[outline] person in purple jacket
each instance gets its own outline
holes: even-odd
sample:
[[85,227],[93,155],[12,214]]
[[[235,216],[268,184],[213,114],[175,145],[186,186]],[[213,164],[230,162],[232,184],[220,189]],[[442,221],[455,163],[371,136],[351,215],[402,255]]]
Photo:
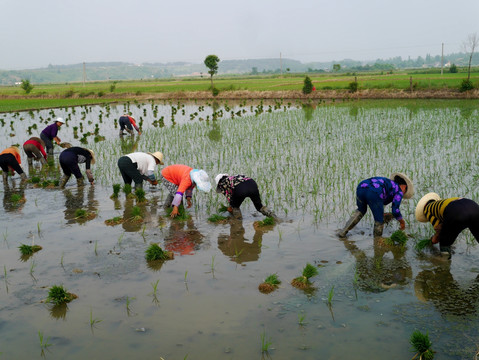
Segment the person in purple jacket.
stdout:
[[60,138],[58,138],[57,134],[60,127],[64,124],[64,120],[60,117],[55,120],[55,122],[48,126],[41,132],[40,137],[44,142],[46,147],[47,153],[50,155],[54,154],[53,153],[53,141],[55,141],[59,146],[61,142]]
[[393,173],[389,179],[385,177],[374,177],[361,181],[358,186],[356,192],[356,197],[357,209],[353,213],[342,230],[337,233],[339,237],[345,237],[348,232],[355,227],[367,211],[368,205],[371,210],[375,221],[373,234],[375,238],[382,236],[384,221],[384,206],[392,202],[392,215],[400,224],[400,230],[405,230],[405,222],[399,209],[399,207],[403,198],[408,199],[412,197],[414,193],[414,189],[412,181],[405,175],[401,173]]

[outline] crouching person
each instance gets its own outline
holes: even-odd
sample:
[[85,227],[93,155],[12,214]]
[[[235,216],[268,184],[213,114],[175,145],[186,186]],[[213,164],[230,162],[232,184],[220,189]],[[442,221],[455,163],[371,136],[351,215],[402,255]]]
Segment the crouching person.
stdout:
[[83,176],[79,168],[79,164],[85,163],[86,171],[87,178],[91,185],[94,185],[94,179],[90,167],[93,164],[95,164],[95,155],[92,150],[80,147],[71,147],[61,152],[59,157],[59,161],[64,174],[60,182],[60,187],[64,188],[69,179],[72,174],[76,177],[78,186],[84,186],[84,181]]
[[121,157],[118,161],[118,166],[125,184],[131,184],[133,180],[135,184],[135,189],[142,188],[144,179],[153,185],[157,185],[158,181],[156,180],[155,173],[158,165],[163,165],[163,154],[160,152],[149,153],[139,152],[134,152]]
[[253,179],[243,175],[239,175],[219,174],[215,177],[216,187],[216,192],[221,193],[226,197],[229,206],[228,210],[235,218],[240,219],[242,218],[240,207],[244,200],[248,197],[251,199],[257,211],[266,216],[272,217],[276,217],[272,211],[262,204],[257,184]]
[[42,165],[46,165],[47,154],[45,150],[45,144],[43,140],[37,137],[32,137],[23,144],[23,149],[27,156],[28,165],[31,166],[33,165],[33,161],[40,161]]
[[15,146],[11,146],[0,153],[0,166],[2,170],[2,175],[4,183],[7,183],[7,178],[10,169],[13,175],[16,171],[21,177],[22,181],[25,181],[27,178],[21,166],[21,160],[19,148]]

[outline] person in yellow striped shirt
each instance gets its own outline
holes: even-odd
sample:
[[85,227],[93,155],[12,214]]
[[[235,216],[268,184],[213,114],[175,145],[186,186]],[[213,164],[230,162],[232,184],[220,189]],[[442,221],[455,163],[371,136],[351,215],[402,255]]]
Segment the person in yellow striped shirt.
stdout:
[[438,194],[432,192],[423,196],[416,206],[415,215],[417,220],[421,222],[430,222],[434,228],[435,234],[430,238],[433,244],[439,243],[441,252],[447,252],[450,259],[451,250],[451,246],[459,235],[464,229],[468,228],[479,243],[479,205],[472,200],[464,198],[454,197],[445,199],[441,199]]

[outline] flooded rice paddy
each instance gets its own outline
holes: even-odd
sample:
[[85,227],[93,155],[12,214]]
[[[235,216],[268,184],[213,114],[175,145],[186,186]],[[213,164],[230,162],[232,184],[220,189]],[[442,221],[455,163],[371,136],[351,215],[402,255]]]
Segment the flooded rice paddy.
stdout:
[[[58,134],[62,141],[93,149],[98,159],[92,169],[97,185],[78,188],[72,178],[64,190],[54,186],[40,186],[45,179],[60,179],[58,155],[62,148],[56,147],[53,162],[42,173],[37,165],[29,169],[23,152],[21,157],[29,177],[38,176],[41,182],[22,185],[18,175],[0,190],[4,206],[0,208],[0,359],[40,358],[61,359],[101,358],[106,359],[150,358],[177,359],[278,359],[413,358],[409,338],[415,329],[428,333],[438,359],[473,358],[479,346],[478,297],[479,252],[473,237],[466,231],[456,240],[452,262],[444,261],[433,251],[416,252],[414,242],[433,234],[431,226],[414,221],[415,205],[422,195],[433,190],[444,197],[463,196],[479,201],[478,149],[479,115],[476,102],[383,103],[301,104],[282,101],[269,104],[255,103],[220,104],[136,103],[0,114],[1,148],[22,143],[60,116],[68,120]],[[212,180],[217,173],[243,173],[257,180],[263,200],[283,221],[261,229],[253,224],[263,218],[248,199],[242,206],[243,220],[216,224],[207,220],[225,201],[221,194],[194,192],[189,221],[168,219],[162,205],[167,193],[162,187],[145,186],[147,201],[140,203],[121,192],[118,199],[112,199],[112,185],[122,181],[116,162],[121,155],[135,151],[163,151],[166,165],[180,163],[207,170]],[[400,205],[410,237],[406,248],[381,246],[372,239],[373,218],[369,212],[344,241],[337,238],[334,231],[342,226],[355,206],[355,188],[360,180],[373,176],[387,176],[396,170],[408,174],[416,185],[416,196]],[[314,289],[302,292],[289,284],[308,263],[318,266],[319,274],[312,278]],[[141,135],[118,137],[117,118],[129,110],[143,129]],[[79,297],[63,307],[45,303],[50,286],[61,285]],[[174,260],[152,263],[145,261],[145,251],[152,241],[175,254]],[[257,287],[270,274],[277,274],[282,283],[277,290],[265,296]],[[44,248],[30,257],[21,257],[17,246],[35,243]],[[386,237],[399,227],[395,221],[384,228]],[[108,227],[104,221],[117,217],[126,221]],[[132,221],[138,206],[143,221]],[[90,216],[80,217],[77,209],[84,209]]]

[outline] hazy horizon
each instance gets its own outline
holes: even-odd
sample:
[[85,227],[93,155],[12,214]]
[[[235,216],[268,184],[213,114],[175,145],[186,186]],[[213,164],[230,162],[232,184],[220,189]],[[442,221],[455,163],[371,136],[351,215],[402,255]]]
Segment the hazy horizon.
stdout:
[[478,32],[477,17],[479,13],[479,0],[460,0],[453,2],[442,0],[421,2],[406,0],[400,3],[386,0],[367,0],[360,2],[341,0],[335,2],[320,0],[315,2],[300,0],[293,3],[282,0],[244,1],[240,3],[230,3],[218,0],[172,2],[143,0],[134,3],[123,0],[103,0],[76,2],[69,0],[20,1],[2,0],[3,13],[7,15],[0,24],[0,41],[3,50],[0,59],[0,70],[13,70],[41,68],[51,65],[65,65],[94,62],[161,63],[176,62],[202,63],[207,54],[215,54],[222,60],[236,60],[277,58],[282,57],[305,62],[324,62],[348,59],[363,61],[401,56],[403,59],[439,55],[444,42],[444,54],[462,52],[461,46],[469,34]]

